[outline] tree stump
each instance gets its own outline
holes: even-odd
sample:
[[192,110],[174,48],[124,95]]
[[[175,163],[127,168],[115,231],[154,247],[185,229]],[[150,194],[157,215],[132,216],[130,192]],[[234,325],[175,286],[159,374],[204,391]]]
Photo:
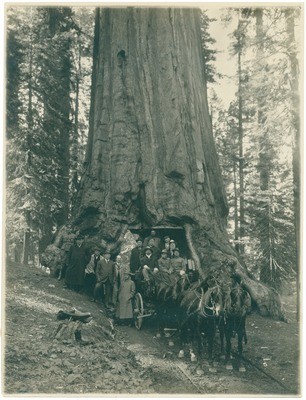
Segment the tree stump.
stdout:
[[69,342],[82,339],[81,338],[81,328],[82,322],[78,321],[74,321],[64,320],[65,321],[61,321],[57,327],[56,331],[54,334],[54,339],[61,341],[69,341]]

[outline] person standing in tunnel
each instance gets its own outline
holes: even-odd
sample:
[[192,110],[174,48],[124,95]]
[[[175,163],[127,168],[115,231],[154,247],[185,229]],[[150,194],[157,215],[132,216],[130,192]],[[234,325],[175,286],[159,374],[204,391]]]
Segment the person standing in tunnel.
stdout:
[[136,243],[136,247],[133,248],[131,252],[130,259],[130,272],[134,274],[141,266],[141,259],[143,255],[143,249],[142,245],[143,243],[141,239],[142,238],[137,238]]
[[150,240],[153,240],[154,242],[154,246],[160,250],[161,250],[161,241],[159,237],[157,235],[155,230],[151,230],[150,235],[144,239],[144,244],[143,242],[144,247],[147,247],[149,244]]

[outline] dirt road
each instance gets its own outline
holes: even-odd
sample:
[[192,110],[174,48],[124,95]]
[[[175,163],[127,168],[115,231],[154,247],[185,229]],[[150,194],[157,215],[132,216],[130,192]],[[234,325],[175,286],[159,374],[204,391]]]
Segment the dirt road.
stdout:
[[[165,337],[156,338],[153,319],[147,320],[142,330],[138,331],[133,327],[116,327],[116,335],[113,341],[100,330],[107,317],[102,306],[91,302],[86,297],[63,288],[63,282],[46,275],[41,269],[19,266],[8,266],[7,277],[5,348],[5,393],[34,393],[84,393],[183,394],[250,394],[265,395],[269,394],[294,395],[298,393],[299,370],[298,366],[299,346],[298,326],[295,321],[293,296],[285,299],[290,324],[282,323],[263,318],[257,315],[251,315],[247,320],[248,344],[244,350],[246,372],[238,372],[234,366],[233,370],[227,370],[222,359],[215,363],[216,372],[210,372],[207,361],[191,362],[187,348],[183,359],[178,359],[179,345],[178,340],[174,337],[174,346],[169,347],[169,339]],[[82,329],[83,338],[93,343],[87,346],[82,346],[70,341],[58,342],[53,339],[58,323],[55,317],[58,310],[72,307],[92,313],[93,320]]]

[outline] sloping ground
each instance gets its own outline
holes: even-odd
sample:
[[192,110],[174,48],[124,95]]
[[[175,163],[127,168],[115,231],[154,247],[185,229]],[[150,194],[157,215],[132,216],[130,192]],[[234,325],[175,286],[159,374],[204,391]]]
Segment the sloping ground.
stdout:
[[[146,320],[142,331],[138,331],[133,327],[117,327],[115,340],[110,340],[100,327],[107,325],[105,310],[98,304],[89,302],[86,296],[63,289],[63,283],[51,278],[39,269],[19,266],[7,266],[5,373],[5,393],[129,393],[153,394],[160,393],[227,394],[296,394],[298,390],[298,355],[299,351],[298,328],[294,318],[294,306],[292,296],[285,300],[290,324],[285,324],[263,318],[257,315],[251,315],[248,320],[248,334],[249,342],[244,351],[245,356],[251,363],[245,362],[246,373],[226,370],[222,360],[216,363],[217,373],[210,373],[207,362],[191,363],[187,351],[185,359],[178,359],[179,343],[174,337],[175,347],[169,347],[167,337],[155,338],[153,326],[154,320]],[[60,309],[68,309],[72,307],[93,313],[93,321],[83,327],[82,332],[83,338],[94,343],[84,347],[68,340],[60,342],[53,340],[54,334],[57,327],[56,314]],[[196,373],[200,366],[201,376]]]

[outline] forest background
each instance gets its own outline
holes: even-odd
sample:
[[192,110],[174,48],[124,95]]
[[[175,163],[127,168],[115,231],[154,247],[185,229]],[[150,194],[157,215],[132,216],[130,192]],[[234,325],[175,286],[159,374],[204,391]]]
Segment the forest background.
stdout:
[[[228,228],[231,241],[245,261],[250,271],[259,279],[278,289],[287,290],[287,282],[299,279],[298,266],[300,218],[300,127],[299,123],[301,90],[300,79],[302,28],[300,7],[280,7],[250,8],[226,8],[202,9],[202,36],[211,120],[230,209]],[[94,7],[16,7],[7,8],[6,33],[7,46],[6,63],[6,160],[7,172],[6,225],[6,253],[9,258],[16,258],[26,264],[39,264],[41,255],[60,227],[69,220],[82,175],[89,116],[93,37],[94,33]]]

